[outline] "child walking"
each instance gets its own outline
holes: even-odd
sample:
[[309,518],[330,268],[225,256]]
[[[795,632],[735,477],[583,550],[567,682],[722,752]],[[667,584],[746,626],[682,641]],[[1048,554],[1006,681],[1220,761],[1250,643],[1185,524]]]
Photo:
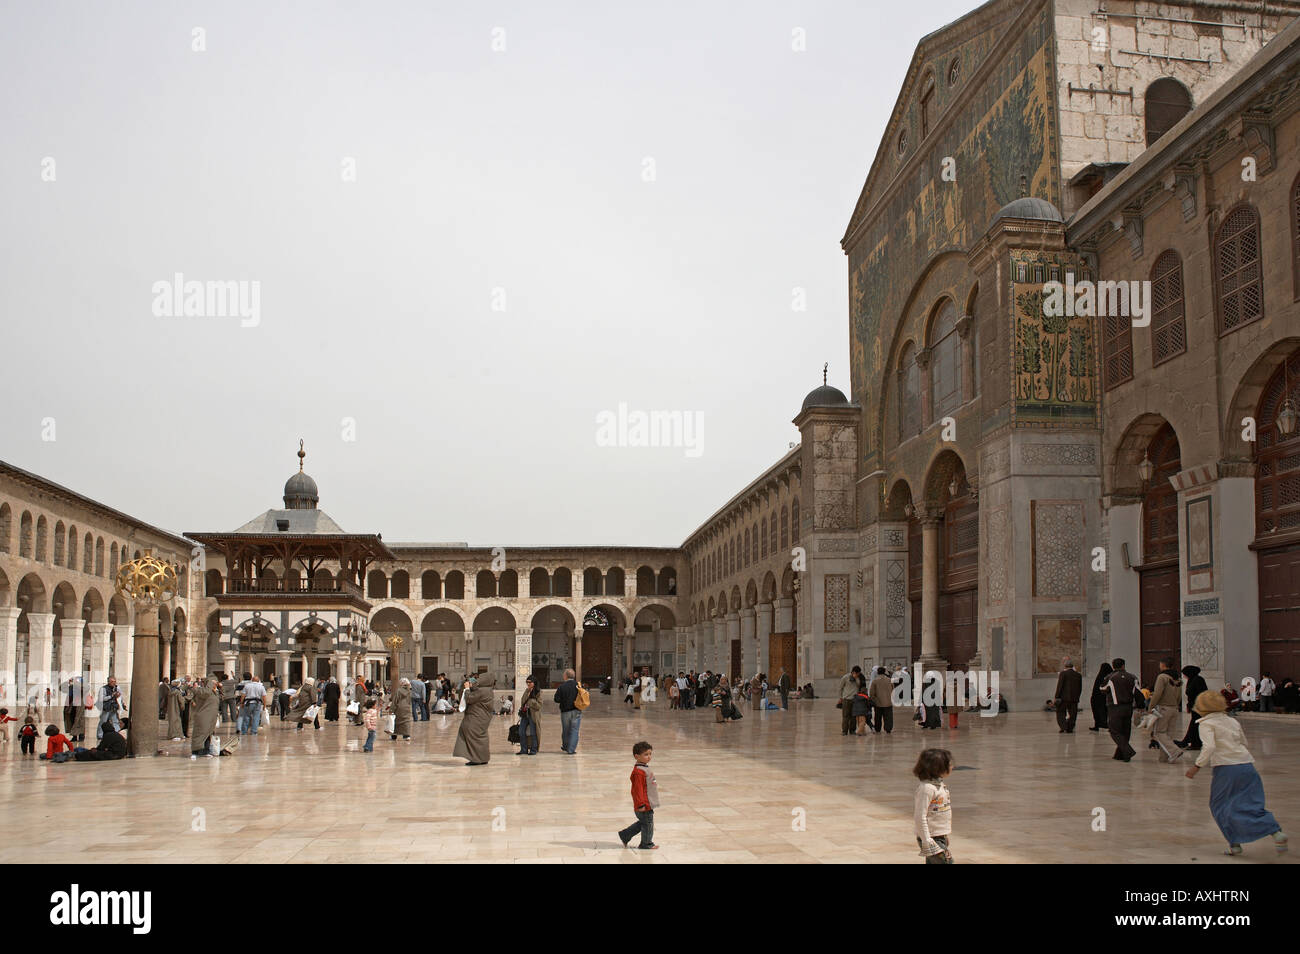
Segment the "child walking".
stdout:
[[366,701],[362,719],[362,723],[367,731],[367,737],[362,752],[373,752],[373,745],[376,737],[378,713],[378,700],[371,698]]
[[0,744],[7,744],[9,741],[9,730],[7,724],[11,722],[17,722],[17,719],[9,715],[9,710],[6,708],[0,708]]
[[920,852],[926,859],[927,864],[953,864],[949,844],[951,829],[951,800],[944,779],[952,773],[953,758],[951,752],[944,749],[928,748],[921,752],[913,772],[919,781],[914,800],[915,833]]
[[39,734],[35,720],[31,715],[25,717],[24,722],[19,732],[21,750],[21,754],[25,755],[30,754],[35,754],[35,745]]
[[654,810],[659,804],[657,785],[654,775],[648,767],[653,755],[653,748],[647,741],[641,741],[632,746],[635,762],[631,774],[631,793],[637,822],[618,833],[624,847],[628,847],[632,837],[640,832],[639,849],[656,849],[660,846],[653,843],[654,823]]

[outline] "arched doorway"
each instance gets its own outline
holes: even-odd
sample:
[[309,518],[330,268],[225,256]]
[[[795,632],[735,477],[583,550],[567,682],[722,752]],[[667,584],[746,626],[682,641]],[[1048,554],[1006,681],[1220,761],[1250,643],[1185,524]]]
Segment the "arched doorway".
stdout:
[[1178,493],[1170,480],[1181,470],[1179,441],[1171,425],[1165,422],[1148,443],[1142,468],[1150,461],[1151,476],[1145,483],[1143,498],[1143,556],[1140,571],[1140,621],[1141,680],[1143,685],[1152,686],[1159,673],[1159,663],[1162,658],[1172,658],[1179,669],[1181,651]]
[[939,653],[956,669],[964,670],[978,649],[978,593],[979,511],[978,502],[965,478],[964,468],[958,465],[947,487],[942,530],[942,557],[939,611]]
[[[1256,526],[1254,547],[1258,558],[1260,671],[1269,673],[1277,682],[1300,671],[1300,430],[1295,415],[1300,405],[1300,350],[1294,351],[1281,363],[1263,389],[1256,414],[1257,426],[1256,457]],[[1279,424],[1279,418],[1291,429],[1288,435]]]
[[578,673],[579,679],[590,681],[611,678],[613,673],[613,637],[614,627],[609,615],[599,607],[593,607],[584,616],[583,629],[581,667]]

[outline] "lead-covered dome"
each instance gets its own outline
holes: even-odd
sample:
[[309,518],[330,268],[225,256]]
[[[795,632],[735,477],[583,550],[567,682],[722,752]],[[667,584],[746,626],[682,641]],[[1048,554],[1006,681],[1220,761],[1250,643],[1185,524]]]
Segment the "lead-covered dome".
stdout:
[[319,501],[318,487],[315,481],[302,470],[305,457],[305,451],[301,440],[298,454],[300,461],[300,471],[289,478],[284,487],[283,501],[286,509],[316,509]]
[[1060,223],[1064,221],[1062,214],[1051,202],[1037,197],[1023,196],[1003,206],[996,214],[994,218],[994,223],[1005,218],[1012,218]]

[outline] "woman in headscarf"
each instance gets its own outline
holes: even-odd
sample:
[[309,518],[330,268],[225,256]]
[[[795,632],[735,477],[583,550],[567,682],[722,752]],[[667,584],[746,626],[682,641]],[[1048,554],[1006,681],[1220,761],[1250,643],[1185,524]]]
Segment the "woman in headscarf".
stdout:
[[[303,681],[303,685],[295,695],[289,713],[291,718],[297,722],[297,730],[301,731],[308,720],[306,715],[307,709],[316,704],[317,696],[314,677],[306,677]],[[319,709],[314,716],[314,727],[319,730]]]
[[212,758],[212,753],[208,750],[210,738],[215,729],[220,703],[220,696],[215,679],[209,678],[204,682],[194,684],[186,693],[190,706],[191,750],[191,760],[201,755]]
[[1095,732],[1108,731],[1107,693],[1103,685],[1114,670],[1109,662],[1103,662],[1095,679],[1091,694],[1090,701],[1094,724],[1089,730]]
[[645,675],[642,679],[642,701],[646,703],[652,703],[657,700],[656,683],[653,677],[649,675]]
[[358,674],[354,685],[352,689],[352,701],[358,705],[358,711],[356,715],[351,715],[350,718],[353,724],[358,726],[363,724],[363,716],[368,694],[364,678],[361,674]]
[[167,708],[168,736],[174,741],[180,741],[185,735],[182,716],[182,706],[184,695],[180,680],[172,680],[169,690]]
[[1186,771],[1185,776],[1192,780],[1203,766],[1211,765],[1213,776],[1210,797],[1210,808],[1215,821],[1230,845],[1224,854],[1232,856],[1243,854],[1242,844],[1271,836],[1278,853],[1286,851],[1288,838],[1266,806],[1263,785],[1246,745],[1245,735],[1237,720],[1227,716],[1227,701],[1221,693],[1206,690],[1194,700],[1193,709],[1199,716],[1203,749],[1195,764]]
[[410,680],[402,677],[391,700],[390,707],[395,717],[394,732],[390,734],[390,740],[396,740],[399,734],[405,740],[409,740],[412,722],[411,701],[412,692]]
[[536,685],[533,676],[528,676],[526,682],[526,689],[519,707],[520,722],[519,727],[519,735],[521,747],[519,755],[537,755],[540,745],[540,728],[541,694]]
[[871,726],[873,706],[870,699],[867,678],[859,672],[856,676],[856,689],[852,701],[852,715],[856,723],[855,735],[865,736]]
[[924,680],[921,699],[925,714],[921,727],[925,729],[933,729],[937,730],[941,727],[942,713],[942,701],[943,686],[940,674],[931,671]]
[[1188,701],[1189,724],[1183,738],[1175,743],[1180,747],[1195,750],[1202,750],[1202,742],[1198,727],[1198,716],[1194,710],[1193,705],[1200,695],[1208,689],[1208,685],[1205,680],[1200,674],[1200,667],[1189,665],[1183,668],[1182,672],[1187,678],[1185,697]]
[[453,753],[457,757],[466,759],[467,765],[481,765],[489,762],[490,754],[488,731],[492,723],[493,711],[493,690],[495,686],[495,677],[488,672],[475,679],[471,677],[463,685],[463,695],[466,705]]

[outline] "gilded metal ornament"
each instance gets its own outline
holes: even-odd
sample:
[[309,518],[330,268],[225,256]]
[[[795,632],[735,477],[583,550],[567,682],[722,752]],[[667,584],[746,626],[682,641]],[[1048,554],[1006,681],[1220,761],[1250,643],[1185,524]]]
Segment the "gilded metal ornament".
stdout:
[[153,557],[151,549],[146,549],[142,557],[122,564],[117,573],[115,581],[116,592],[127,600],[155,604],[169,601],[177,596],[178,577],[175,565]]

